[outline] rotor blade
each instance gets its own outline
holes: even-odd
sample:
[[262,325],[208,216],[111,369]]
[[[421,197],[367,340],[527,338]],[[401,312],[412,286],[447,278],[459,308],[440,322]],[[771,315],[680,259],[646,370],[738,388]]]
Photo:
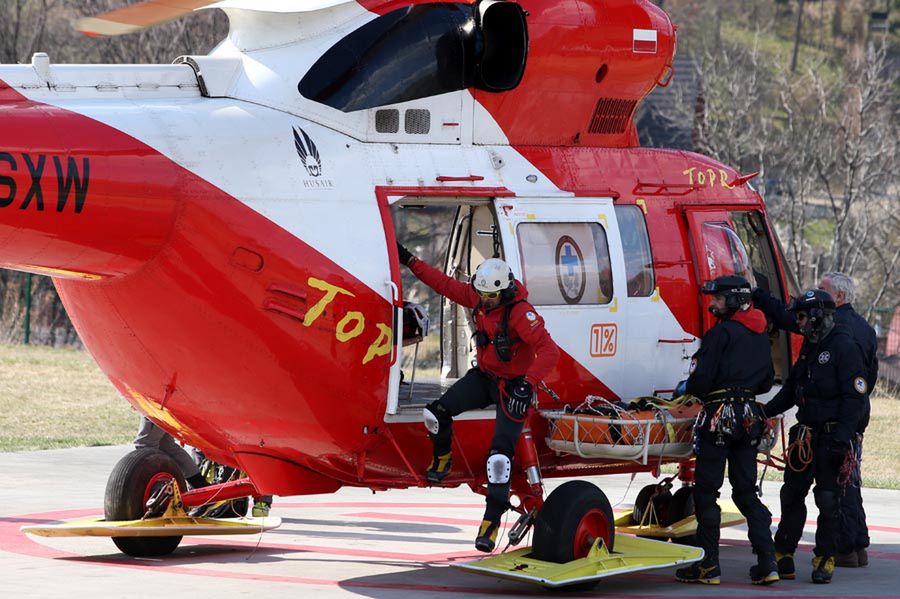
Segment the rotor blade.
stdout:
[[76,24],[76,29],[88,36],[116,36],[134,32],[181,17],[190,13],[195,9],[213,4],[213,0],[147,0],[119,9],[100,14],[94,17],[81,18]]

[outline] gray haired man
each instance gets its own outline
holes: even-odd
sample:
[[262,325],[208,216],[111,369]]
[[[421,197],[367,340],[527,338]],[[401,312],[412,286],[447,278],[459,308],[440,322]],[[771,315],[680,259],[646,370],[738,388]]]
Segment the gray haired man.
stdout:
[[[830,293],[835,300],[836,308],[834,315],[835,323],[844,325],[850,328],[854,339],[864,354],[868,387],[870,393],[877,381],[878,368],[876,335],[874,330],[861,315],[854,310],[851,303],[855,297],[855,284],[850,276],[839,272],[828,272],[822,276],[819,287]],[[846,567],[860,567],[868,564],[867,548],[869,544],[869,539],[860,489],[860,476],[858,470],[855,483],[847,488],[841,503],[841,524],[836,565]],[[862,457],[862,446],[863,434],[869,422],[870,410],[870,401],[867,395],[864,414],[860,421],[856,446],[858,464]]]

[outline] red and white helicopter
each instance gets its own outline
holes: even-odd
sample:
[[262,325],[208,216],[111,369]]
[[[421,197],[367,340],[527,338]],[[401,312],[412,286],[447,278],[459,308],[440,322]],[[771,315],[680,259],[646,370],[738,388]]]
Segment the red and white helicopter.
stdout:
[[[462,280],[497,249],[529,290],[563,356],[546,384],[560,399],[540,393],[540,410],[580,404],[589,394],[614,399],[671,395],[710,321],[699,291],[702,281],[724,274],[741,273],[785,299],[789,294],[786,268],[762,199],[744,175],[710,158],[689,152],[640,148],[633,117],[640,101],[674,75],[675,27],[664,12],[647,0],[549,0],[429,2],[410,0],[225,0],[176,3],[183,8],[222,8],[230,20],[230,34],[207,56],[181,56],[171,65],[56,65],[39,53],[30,65],[0,65],[0,266],[51,275],[85,346],[124,397],[181,441],[247,473],[248,479],[181,495],[185,506],[256,493],[285,495],[327,493],[349,485],[381,490],[424,485],[431,445],[421,421],[422,407],[468,367],[471,319],[449,304],[440,325],[443,380],[400,387],[404,296],[395,246],[395,225],[414,206],[454,207],[445,271]],[[535,411],[520,442],[512,485],[519,512],[533,515],[544,502],[541,478],[656,469],[656,464],[586,458],[547,447],[547,420]],[[443,484],[482,488],[494,414],[488,410],[467,413],[456,422],[454,471]],[[154,0],[81,22],[88,33],[122,34],[186,12]],[[175,473],[131,464],[115,494],[137,494],[136,501],[107,496],[107,504],[133,505],[107,517],[140,519],[152,487]],[[573,556],[583,557],[597,536],[610,545],[614,527],[607,509],[580,514]],[[162,536],[157,544],[115,539],[128,554],[167,553],[179,543]],[[791,340],[783,333],[772,339],[777,372],[785,373],[791,358]]]

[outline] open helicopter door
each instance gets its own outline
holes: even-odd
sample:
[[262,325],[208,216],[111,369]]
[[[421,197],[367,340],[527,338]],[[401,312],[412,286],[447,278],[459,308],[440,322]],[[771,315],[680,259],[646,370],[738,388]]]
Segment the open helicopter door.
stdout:
[[[745,277],[752,287],[756,286],[752,265],[746,249],[738,234],[730,213],[723,207],[709,208],[689,208],[685,210],[694,256],[695,273],[698,285],[702,286],[705,281],[728,275],[739,275]],[[707,311],[708,299],[701,295],[698,299],[704,333],[715,324],[715,318]]]
[[517,277],[525,284],[529,294],[528,299],[544,318],[547,328],[561,349],[603,383],[612,393],[621,397],[625,387],[624,360],[615,358],[623,353],[622,343],[628,335],[624,301],[626,297],[626,279],[621,240],[612,198],[566,198],[549,199],[503,198],[494,201],[506,259]]

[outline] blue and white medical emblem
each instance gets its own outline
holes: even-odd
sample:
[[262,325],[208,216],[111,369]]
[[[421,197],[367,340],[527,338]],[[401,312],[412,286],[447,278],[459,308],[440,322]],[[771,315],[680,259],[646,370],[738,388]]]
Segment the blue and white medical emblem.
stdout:
[[558,286],[564,301],[569,304],[578,304],[583,295],[586,285],[586,279],[585,264],[582,252],[574,240],[568,236],[562,236],[559,240],[556,247],[556,266]]

